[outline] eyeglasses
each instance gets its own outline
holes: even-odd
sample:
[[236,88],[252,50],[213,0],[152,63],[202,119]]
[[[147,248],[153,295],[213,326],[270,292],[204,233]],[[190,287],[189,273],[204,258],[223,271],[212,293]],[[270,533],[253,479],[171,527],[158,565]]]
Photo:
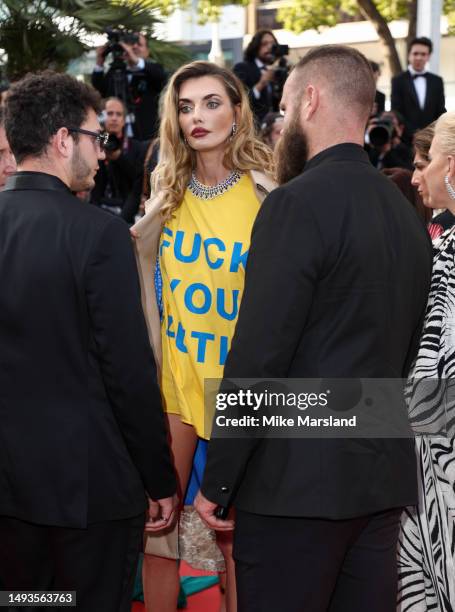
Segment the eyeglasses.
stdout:
[[101,150],[103,150],[109,139],[109,133],[105,132],[100,133],[87,130],[80,128],[75,128],[67,127],[68,131],[71,132],[83,134],[90,136],[94,139],[94,142],[98,145]]

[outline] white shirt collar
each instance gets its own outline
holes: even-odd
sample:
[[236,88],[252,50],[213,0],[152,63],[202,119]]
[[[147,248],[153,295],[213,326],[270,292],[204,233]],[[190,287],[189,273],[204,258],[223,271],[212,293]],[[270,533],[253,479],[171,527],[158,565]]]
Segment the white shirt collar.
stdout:
[[411,65],[408,65],[408,70],[412,76],[421,74],[425,74],[427,72],[425,68],[423,71],[417,72],[417,71],[413,69]]

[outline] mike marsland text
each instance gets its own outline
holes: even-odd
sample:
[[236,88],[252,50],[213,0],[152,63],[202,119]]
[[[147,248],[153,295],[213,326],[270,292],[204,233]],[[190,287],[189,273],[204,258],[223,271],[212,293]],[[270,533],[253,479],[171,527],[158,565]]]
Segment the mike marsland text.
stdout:
[[237,418],[233,418],[222,415],[217,415],[215,419],[217,427],[273,427],[277,428],[286,427],[307,427],[311,428],[324,427],[331,427],[335,428],[348,427],[356,427],[357,423],[357,419],[356,415],[349,418],[340,418],[331,416],[320,418],[310,417],[310,415],[293,417],[286,417],[279,415],[263,416],[253,416],[247,415]]

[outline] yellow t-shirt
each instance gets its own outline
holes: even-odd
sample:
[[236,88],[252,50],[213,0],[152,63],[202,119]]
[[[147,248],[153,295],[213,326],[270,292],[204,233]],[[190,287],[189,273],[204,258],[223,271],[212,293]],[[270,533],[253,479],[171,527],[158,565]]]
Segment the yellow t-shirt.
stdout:
[[166,411],[180,415],[182,421],[194,426],[199,437],[208,438],[209,424],[204,422],[204,378],[222,378],[223,368],[235,327],[243,291],[246,261],[250,244],[251,229],[259,209],[259,205],[250,176],[244,173],[236,185],[223,194],[210,200],[199,199],[187,189],[182,203],[173,216],[165,225],[160,239],[159,260],[163,284],[162,294],[163,316],[161,333],[163,350],[162,385]]

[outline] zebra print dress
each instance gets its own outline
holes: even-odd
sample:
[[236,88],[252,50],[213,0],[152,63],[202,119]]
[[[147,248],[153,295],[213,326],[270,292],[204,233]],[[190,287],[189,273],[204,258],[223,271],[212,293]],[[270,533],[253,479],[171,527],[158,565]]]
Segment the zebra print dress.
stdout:
[[[437,419],[441,417],[441,406],[445,406],[444,418],[451,436],[446,437],[420,436],[416,438],[419,490],[419,506],[405,509],[402,517],[399,540],[398,557],[399,585],[397,610],[401,612],[455,612],[455,439],[453,435],[453,415],[454,403],[455,375],[455,233],[453,228],[443,233],[434,243],[434,258],[432,280],[422,336],[418,353],[410,378],[413,391],[419,380],[432,379],[433,391],[419,406],[425,405],[422,414],[427,423],[430,418]],[[420,410],[418,404],[410,410]]]

